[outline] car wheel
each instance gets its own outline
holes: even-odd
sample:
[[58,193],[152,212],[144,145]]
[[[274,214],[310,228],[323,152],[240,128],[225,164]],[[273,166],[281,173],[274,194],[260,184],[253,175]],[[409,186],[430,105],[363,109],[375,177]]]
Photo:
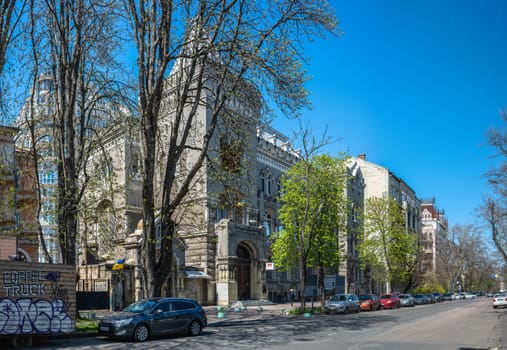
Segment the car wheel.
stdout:
[[141,342],[143,342],[149,339],[149,329],[147,325],[145,324],[140,324],[135,327],[133,335],[134,341]]
[[197,336],[201,333],[202,329],[201,323],[199,321],[193,320],[190,325],[189,328],[189,335],[193,336]]
[[379,304],[377,308],[377,311],[380,311],[381,309],[381,305]]
[[349,310],[347,306],[344,310],[344,313],[347,314],[349,313]]

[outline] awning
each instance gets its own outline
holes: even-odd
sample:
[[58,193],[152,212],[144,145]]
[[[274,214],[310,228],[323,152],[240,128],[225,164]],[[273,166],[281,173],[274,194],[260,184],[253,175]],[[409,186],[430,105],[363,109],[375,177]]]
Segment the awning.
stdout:
[[185,272],[186,278],[198,278],[207,279],[211,279],[211,276],[210,276],[205,273],[201,271],[195,270],[188,270],[186,271]]

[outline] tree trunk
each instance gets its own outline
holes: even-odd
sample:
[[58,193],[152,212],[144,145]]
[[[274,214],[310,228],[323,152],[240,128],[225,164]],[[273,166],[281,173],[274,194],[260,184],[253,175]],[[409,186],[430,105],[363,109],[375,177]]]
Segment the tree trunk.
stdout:
[[321,307],[325,305],[324,304],[326,300],[326,293],[324,281],[325,276],[324,273],[324,267],[322,263],[320,263],[319,266],[319,283],[318,283],[320,291],[320,295],[321,295],[320,299],[320,303]]

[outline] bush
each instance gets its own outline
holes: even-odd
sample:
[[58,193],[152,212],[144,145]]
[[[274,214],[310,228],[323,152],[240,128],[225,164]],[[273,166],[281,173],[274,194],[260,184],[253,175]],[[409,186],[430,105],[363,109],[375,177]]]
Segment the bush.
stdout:
[[296,307],[296,308],[289,310],[289,314],[296,315],[303,315],[306,313],[314,314],[323,312],[321,307],[308,308],[308,307],[303,311],[300,307]]

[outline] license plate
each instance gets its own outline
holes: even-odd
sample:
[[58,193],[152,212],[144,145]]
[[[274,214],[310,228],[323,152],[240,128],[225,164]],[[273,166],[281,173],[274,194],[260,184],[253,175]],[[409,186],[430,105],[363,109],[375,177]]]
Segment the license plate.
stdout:
[[100,331],[109,332],[109,327],[105,326],[100,326],[99,329]]

